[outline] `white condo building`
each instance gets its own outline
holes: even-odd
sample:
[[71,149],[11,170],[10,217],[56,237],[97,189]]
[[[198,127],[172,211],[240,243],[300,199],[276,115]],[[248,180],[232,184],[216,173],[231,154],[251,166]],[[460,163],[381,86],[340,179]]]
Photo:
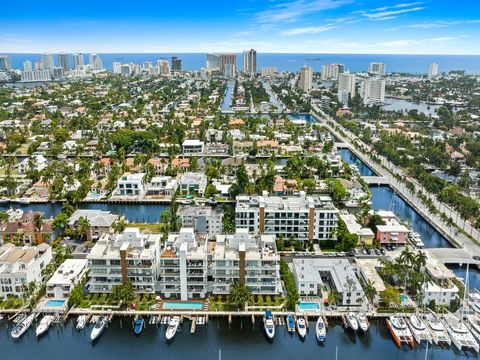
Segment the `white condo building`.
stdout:
[[207,53],[206,58],[206,69],[209,71],[219,71],[220,69],[220,59],[218,54]]
[[363,104],[367,106],[371,105],[384,103],[385,99],[385,80],[380,78],[371,78],[363,81],[360,86],[360,96],[363,100]]
[[70,65],[69,54],[65,53],[59,53],[58,56],[58,63],[59,67],[62,67],[65,71],[70,70]]
[[196,233],[209,236],[207,238],[213,238],[217,235],[223,232],[223,212],[220,208],[207,206],[185,205],[180,205],[176,214],[182,227],[194,228]]
[[84,259],[66,259],[55,272],[53,276],[47,281],[46,288],[46,295],[48,298],[65,299],[69,298],[72,290],[83,278],[86,274],[88,270],[88,260]]
[[48,53],[43,53],[45,54],[42,54],[41,62],[43,63],[43,69],[48,70],[53,70],[54,66],[54,59],[52,54]]
[[31,71],[23,71],[21,75],[21,81],[24,82],[34,82],[51,81],[52,79],[52,71],[50,70],[35,70]]
[[84,61],[83,54],[81,53],[75,53],[77,54],[73,54],[74,69],[79,69],[84,66]]
[[338,80],[338,76],[340,73],[344,73],[345,67],[343,64],[326,64],[322,66],[321,72],[321,76],[322,80]]
[[429,69],[428,76],[430,79],[438,77],[439,65],[437,63],[433,63],[429,65]]
[[307,66],[303,66],[300,70],[299,83],[299,88],[304,91],[307,92],[311,90],[312,88],[313,70],[311,67]]
[[103,68],[103,62],[99,55],[97,54],[90,54],[89,57],[89,65],[91,70],[102,70]]
[[284,197],[270,196],[266,192],[261,196],[237,196],[235,212],[236,228],[246,228],[250,232],[257,234],[270,234],[278,236],[282,236],[286,239],[292,238],[296,240],[306,241],[323,240],[335,240],[333,230],[337,227],[338,215],[338,211],[333,204],[329,196],[307,196],[303,191],[297,196]]
[[356,79],[354,74],[344,73],[339,73],[338,76],[338,91],[337,95],[340,102],[345,105],[348,105],[348,101],[351,97],[355,96],[355,89]]
[[243,52],[243,72],[251,75],[256,73],[256,54],[257,56],[256,50],[252,49]]
[[369,63],[368,72],[368,73],[376,75],[383,76],[386,74],[386,64],[381,62],[371,62],[373,63]]

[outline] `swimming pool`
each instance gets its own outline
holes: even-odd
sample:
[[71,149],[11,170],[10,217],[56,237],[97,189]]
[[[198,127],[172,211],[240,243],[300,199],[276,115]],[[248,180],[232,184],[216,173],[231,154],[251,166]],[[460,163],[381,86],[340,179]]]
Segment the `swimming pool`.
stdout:
[[168,301],[163,303],[163,309],[170,310],[202,310],[203,308],[203,302],[168,302]]
[[299,310],[320,310],[320,306],[318,303],[314,302],[300,302],[297,306]]
[[48,300],[45,305],[45,307],[61,307],[65,306],[65,304],[66,300]]

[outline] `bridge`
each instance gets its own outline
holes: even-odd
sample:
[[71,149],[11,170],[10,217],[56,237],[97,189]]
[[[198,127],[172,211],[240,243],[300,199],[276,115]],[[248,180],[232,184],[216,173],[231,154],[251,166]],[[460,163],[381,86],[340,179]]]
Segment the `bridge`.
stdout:
[[386,178],[381,176],[361,176],[362,179],[369,185],[390,185],[390,183],[389,179]]
[[445,264],[453,264],[462,265],[467,264],[480,266],[480,261],[473,259],[472,254],[468,253],[464,248],[430,248],[426,250],[430,253],[429,254],[436,258],[441,262]]

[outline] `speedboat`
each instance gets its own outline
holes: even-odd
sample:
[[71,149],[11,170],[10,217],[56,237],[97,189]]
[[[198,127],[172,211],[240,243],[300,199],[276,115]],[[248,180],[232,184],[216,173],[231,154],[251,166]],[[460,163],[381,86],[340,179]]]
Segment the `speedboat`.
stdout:
[[294,316],[290,314],[287,318],[287,328],[289,333],[294,333],[295,331],[295,321]]
[[17,324],[12,330],[11,332],[11,336],[13,339],[17,339],[21,337],[29,328],[34,320],[35,316],[34,314],[31,314],[19,322]]
[[402,343],[406,343],[410,345],[410,347],[414,347],[414,341],[412,335],[405,322],[403,318],[397,315],[393,315],[386,319],[387,326],[394,340],[398,347],[401,347]]
[[134,320],[134,331],[135,335],[139,335],[142,331],[144,326],[144,319],[142,318],[138,318]]
[[267,336],[269,339],[273,339],[275,335],[275,325],[273,319],[273,315],[271,311],[270,310],[266,310],[264,318],[264,326],[265,332]]
[[424,319],[427,326],[431,333],[433,342],[438,345],[439,344],[444,344],[451,345],[451,339],[444,324],[440,320],[431,310],[425,314]]
[[472,334],[468,329],[465,323],[460,319],[450,313],[446,313],[443,317],[444,322],[446,326],[448,333],[457,349],[461,351],[463,347],[475,350],[478,354],[479,350],[479,345]]
[[432,336],[426,326],[422,319],[416,314],[412,314],[408,319],[407,324],[408,324],[412,334],[417,343],[419,344],[423,341],[428,341],[430,344],[432,341]]
[[303,317],[301,317],[297,319],[297,327],[298,333],[301,339],[304,339],[306,335],[307,330],[305,318]]
[[356,316],[359,328],[364,332],[367,332],[369,327],[369,323],[365,313],[358,313]]
[[172,340],[175,335],[178,329],[180,322],[180,318],[177,316],[173,316],[169,321],[165,336],[167,341]]
[[348,326],[350,327],[355,331],[357,331],[359,326],[358,323],[357,319],[354,313],[348,313],[346,317],[347,319]]
[[107,318],[104,316],[100,316],[102,317],[99,317],[95,324],[93,330],[92,328],[90,339],[91,337],[91,341],[95,341],[96,339],[100,337],[104,330],[107,325]]
[[52,315],[45,315],[40,322],[36,329],[36,336],[39,337],[44,334],[48,331],[54,319],[54,316]]
[[87,316],[85,315],[79,315],[77,319],[76,328],[77,330],[81,330],[85,328],[87,321]]
[[316,337],[318,342],[322,343],[325,341],[326,337],[326,326],[325,324],[322,316],[320,316],[317,321],[316,324]]

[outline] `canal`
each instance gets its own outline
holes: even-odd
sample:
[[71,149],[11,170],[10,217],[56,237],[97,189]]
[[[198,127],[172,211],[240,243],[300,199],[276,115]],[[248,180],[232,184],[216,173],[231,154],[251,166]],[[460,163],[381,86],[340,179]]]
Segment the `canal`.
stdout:
[[221,111],[229,111],[231,106],[232,97],[235,84],[235,81],[233,80],[229,80],[227,83],[227,89],[226,89],[224,97],[221,104]]

